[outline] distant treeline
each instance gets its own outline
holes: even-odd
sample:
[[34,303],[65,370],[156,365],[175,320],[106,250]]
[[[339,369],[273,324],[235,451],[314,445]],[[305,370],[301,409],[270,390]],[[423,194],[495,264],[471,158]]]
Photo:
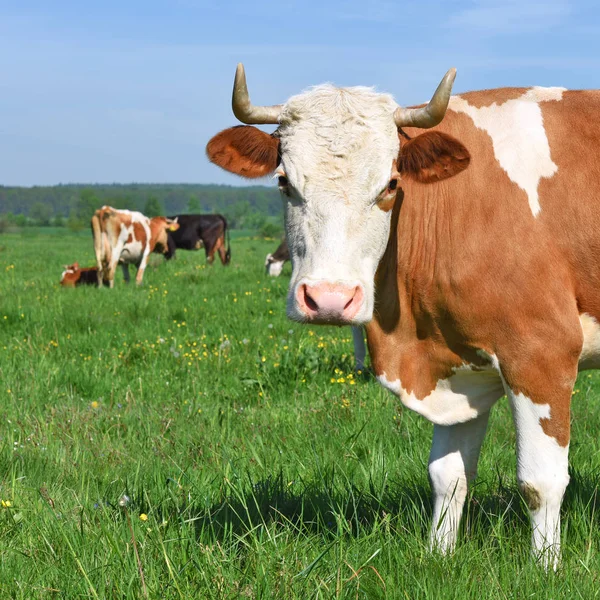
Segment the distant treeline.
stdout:
[[282,215],[282,202],[277,188],[262,186],[236,187],[221,185],[179,184],[105,184],[99,185],[69,184],[67,185],[24,187],[0,187],[0,220],[6,225],[24,226],[28,224],[43,225],[67,225],[74,229],[88,226],[93,211],[105,204],[118,208],[138,210],[149,216],[189,213],[209,213],[218,212],[226,215],[232,228],[267,229],[266,234],[276,235]]

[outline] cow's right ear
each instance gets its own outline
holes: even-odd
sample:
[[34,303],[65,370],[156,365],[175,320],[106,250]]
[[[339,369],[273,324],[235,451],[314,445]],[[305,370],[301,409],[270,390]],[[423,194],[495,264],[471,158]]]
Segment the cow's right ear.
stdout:
[[256,178],[265,176],[275,171],[279,162],[279,140],[271,135],[264,132],[252,126],[237,126],[222,131],[213,137],[207,144],[206,152],[210,161],[226,170],[246,178]]

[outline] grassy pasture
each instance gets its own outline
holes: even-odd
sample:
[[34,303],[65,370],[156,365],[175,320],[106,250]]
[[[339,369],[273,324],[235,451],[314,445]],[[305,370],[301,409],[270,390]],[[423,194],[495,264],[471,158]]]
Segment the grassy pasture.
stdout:
[[574,395],[570,482],[563,509],[564,561],[559,573],[542,574],[529,559],[529,523],[515,484],[514,432],[506,398],[495,407],[456,554],[446,559],[426,553],[426,535],[431,511],[426,469],[432,426],[420,417],[398,408],[396,400],[365,375],[353,377],[350,329],[301,327],[284,319],[288,266],[279,280],[264,276],[263,259],[278,243],[234,238],[232,266],[204,267],[204,253],[181,253],[169,264],[154,256],[142,288],[124,286],[120,272],[114,290],[58,288],[62,265],[78,260],[82,266],[94,263],[90,235],[31,231],[24,235],[0,235],[0,598],[353,598],[594,598],[600,594],[600,504],[597,500],[600,468],[600,375],[582,373]]

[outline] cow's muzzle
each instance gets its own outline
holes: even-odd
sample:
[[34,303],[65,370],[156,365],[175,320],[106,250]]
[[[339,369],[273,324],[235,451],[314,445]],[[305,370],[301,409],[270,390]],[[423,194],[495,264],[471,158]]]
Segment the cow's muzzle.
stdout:
[[302,283],[297,287],[295,297],[297,309],[309,322],[325,324],[350,324],[361,308],[364,301],[364,293],[362,285],[349,285],[342,283],[321,282],[314,284]]

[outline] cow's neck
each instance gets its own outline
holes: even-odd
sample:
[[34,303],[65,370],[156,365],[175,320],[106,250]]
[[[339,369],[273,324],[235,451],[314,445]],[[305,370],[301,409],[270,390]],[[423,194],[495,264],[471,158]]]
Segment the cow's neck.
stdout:
[[451,302],[453,269],[457,267],[453,247],[466,243],[459,233],[465,227],[454,228],[461,215],[469,212],[464,199],[455,195],[452,185],[442,182],[435,185],[404,185],[393,211],[390,239],[376,276],[376,299],[375,316],[367,331],[375,372],[379,375],[385,372],[388,379],[402,379],[403,386],[414,391],[419,396],[426,396],[439,380],[450,376],[454,369],[465,363],[478,365],[484,362],[478,349],[465,341],[444,309]]

